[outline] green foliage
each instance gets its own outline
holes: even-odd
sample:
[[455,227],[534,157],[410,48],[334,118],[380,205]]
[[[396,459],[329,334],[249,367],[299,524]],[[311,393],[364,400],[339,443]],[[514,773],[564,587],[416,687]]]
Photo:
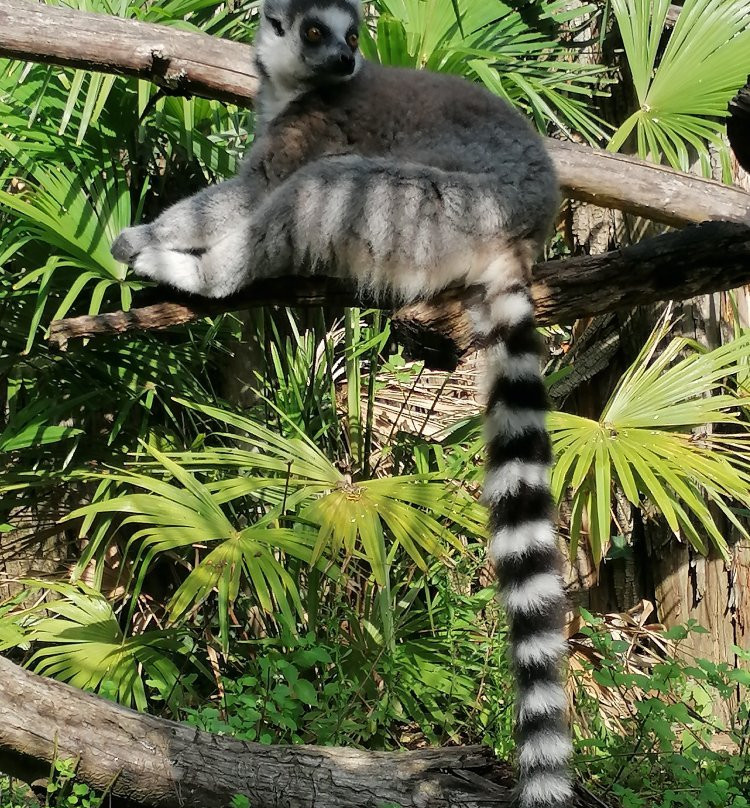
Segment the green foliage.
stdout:
[[46,787],[46,793],[45,806],[49,808],[99,808],[104,802],[105,794],[98,794],[85,783],[76,782],[76,775],[77,761],[57,758],[53,762],[51,774]]
[[[663,660],[648,672],[631,672],[616,661],[626,645],[601,628],[601,621],[585,613],[588,624],[582,631],[602,658],[601,666],[592,670],[591,664],[584,667],[603,691],[614,691],[628,708],[619,718],[621,731],[613,731],[599,713],[598,705],[591,695],[579,690],[581,713],[587,715],[588,725],[578,736],[579,770],[589,787],[605,796],[614,796],[624,808],[747,808],[750,791],[750,688],[749,653],[738,648],[733,649],[745,669],[701,659],[684,663],[677,655]],[[679,643],[688,640],[691,633],[706,631],[692,623],[685,627],[679,626],[663,635]],[[730,718],[725,726],[714,715],[721,704]]]
[[[275,507],[275,513],[290,515],[297,509],[301,519],[316,526],[318,532],[313,559],[318,560],[326,548],[336,551],[342,548],[349,554],[360,552],[369,564],[377,582],[384,584],[386,566],[391,563],[396,547],[402,547],[422,570],[427,566],[422,550],[431,556],[444,556],[444,543],[457,545],[455,537],[440,521],[445,520],[476,534],[483,531],[483,513],[465,489],[446,487],[446,478],[441,475],[412,475],[356,481],[342,472],[298,429],[292,438],[284,438],[246,417],[214,407],[184,403],[235,429],[236,433],[216,436],[233,440],[241,446],[206,447],[200,452],[184,452],[174,457],[186,465],[216,470],[244,469],[244,474],[215,482],[211,488],[225,502],[244,496],[259,498]],[[389,549],[385,545],[386,531],[393,541]]]
[[[0,615],[0,636],[11,636],[0,648],[6,649],[16,645],[35,643],[37,648],[28,663],[37,673],[52,676],[82,689],[115,699],[123,704],[145,710],[147,706],[147,687],[154,701],[165,701],[171,706],[184,702],[196,674],[186,675],[184,668],[191,655],[190,640],[185,634],[171,629],[146,631],[136,636],[125,637],[111,605],[100,593],[82,584],[44,583],[25,581],[31,591],[42,589],[62,596],[49,602],[41,601],[26,609],[6,611]],[[181,657],[186,657],[179,667],[174,661]]]
[[[28,786],[21,782],[8,777],[0,775],[0,808],[31,808],[31,798]],[[38,808],[38,803],[35,799],[33,802],[33,808]]]
[[[84,142],[90,128],[108,119],[107,113],[121,104],[120,94],[125,81],[113,75],[105,75],[82,70],[62,70],[56,67],[35,66],[27,74],[19,63],[8,63],[8,77],[23,82],[28,93],[21,89],[20,94],[30,106],[30,124],[52,106],[59,114],[59,134],[65,134],[72,128],[76,129],[75,143],[79,145]],[[250,14],[260,4],[256,1],[237,4],[220,0],[163,0],[156,4],[148,0],[77,0],[73,5],[80,10],[172,26],[185,30],[211,34],[241,41],[250,37]],[[192,111],[209,102],[184,100],[183,110],[188,118],[183,132],[188,142],[202,149],[212,142],[199,131],[191,131],[190,123],[196,122]],[[148,104],[158,103],[160,94],[149,82],[126,80],[138,88],[138,112],[142,113]],[[45,0],[50,5],[72,5],[64,0]],[[177,105],[183,105],[183,99],[175,99]]]
[[676,169],[688,170],[691,163],[691,152],[698,156],[704,173],[711,175],[709,142],[721,152],[726,163],[726,147],[721,138],[729,100],[745,82],[750,61],[750,4],[745,0],[686,0],[664,49],[665,24],[670,5],[669,0],[612,0],[612,6],[620,32],[639,108],[620,126],[609,144],[610,149],[619,150],[631,134],[635,132],[638,154],[660,162],[663,158]]
[[[41,169],[24,147],[0,134],[0,148],[14,159],[4,179],[20,168],[24,171],[24,189],[12,193],[0,189],[0,208],[14,215],[13,248],[16,252],[28,244],[40,255],[36,261],[29,255],[23,278],[14,285],[17,290],[33,283],[38,289],[25,350],[29,351],[56,284],[65,286],[68,290],[54,310],[53,319],[64,317],[90,284],[89,313],[97,313],[107,290],[113,286],[118,288],[122,305],[129,307],[131,289],[140,285],[126,279],[124,267],[117,264],[109,253],[109,245],[117,232],[132,219],[123,167],[114,162],[93,180],[85,179],[81,164],[71,169],[61,165]],[[57,280],[60,274],[65,276],[65,280]]]
[[[242,593],[251,595],[268,615],[277,615],[288,628],[297,624],[304,611],[297,584],[288,568],[291,560],[336,574],[327,557],[341,550],[367,563],[379,587],[388,585],[389,569],[401,548],[422,571],[427,569],[427,557],[446,557],[446,546],[460,546],[453,530],[483,531],[483,511],[463,488],[448,488],[439,475],[380,478],[355,483],[338,469],[301,431],[288,439],[245,417],[219,408],[182,403],[238,431],[215,436],[237,445],[217,445],[167,456],[152,447],[146,448],[159,465],[149,473],[126,471],[108,473],[95,502],[71,513],[69,519],[84,517],[80,535],[89,535],[94,517],[105,516],[78,565],[80,573],[95,556],[101,558],[115,531],[134,528],[125,549],[137,547],[133,561],[135,571],[130,616],[155,557],[201,546],[211,549],[200,557],[165,607],[171,622],[180,620],[217,592],[221,642],[226,652],[229,641],[228,609]],[[227,506],[237,513],[257,515],[253,523],[242,529],[224,513]],[[206,479],[204,483],[186,467],[193,467]],[[175,482],[160,478],[168,474]]]
[[[559,500],[571,491],[571,555],[575,553],[585,518],[594,559],[598,562],[607,551],[610,535],[610,506],[614,481],[633,505],[639,505],[644,495],[653,503],[676,536],[686,538],[703,553],[707,552],[706,535],[721,552],[727,553],[726,542],[708,503],[714,505],[745,537],[748,533],[731,508],[734,501],[745,501],[749,489],[748,462],[750,458],[749,436],[738,412],[744,401],[727,383],[737,373],[745,373],[745,358],[750,348],[750,340],[744,336],[709,352],[687,339],[677,338],[657,352],[670,327],[664,318],[622,378],[597,421],[564,412],[551,413],[549,423],[556,460],[552,476],[553,495]],[[721,424],[732,438],[694,432],[707,424]]]
[[108,789],[102,793],[98,792],[76,779],[78,761],[74,759],[55,758],[51,766],[45,790],[43,803],[28,788],[0,775],[0,808],[99,808],[104,804]]
[[433,743],[475,738],[502,748],[509,744],[508,692],[503,672],[503,636],[493,639],[485,626],[488,614],[492,614],[490,589],[470,596],[459,595],[449,582],[449,573],[439,564],[427,581],[395,585],[389,596],[383,589],[368,588],[364,607],[355,612],[340,596],[320,605],[315,622],[317,632],[251,642],[223,678],[216,703],[186,710],[188,720],[204,729],[264,743],[311,743],[393,748],[417,729]]
[[[107,496],[70,514],[70,519],[104,513],[126,515],[120,525],[138,527],[127,544],[138,547],[133,564],[137,573],[132,592],[131,616],[152,562],[157,555],[202,545],[211,547],[174,594],[166,608],[171,621],[175,621],[205,601],[216,590],[218,597],[221,639],[225,649],[228,644],[228,605],[238,597],[241,584],[249,585],[260,606],[269,614],[279,608],[289,626],[295,623],[292,607],[301,615],[302,607],[296,585],[286,569],[284,559],[290,558],[312,563],[314,535],[309,531],[275,527],[268,518],[243,529],[236,527],[222,510],[227,485],[204,485],[193,475],[150,446],[148,451],[174,479],[176,484],[134,472],[111,473],[107,478],[147,492]],[[80,570],[99,547],[97,543],[78,565]],[[233,490],[229,498],[238,495]]]
[[606,79],[606,71],[602,66],[577,62],[570,37],[559,37],[563,30],[569,31],[574,20],[585,19],[597,9],[593,4],[584,4],[572,10],[567,3],[556,0],[538,0],[526,15],[515,4],[488,0],[379,0],[376,5],[380,13],[374,39],[362,38],[363,50],[367,56],[388,64],[421,68],[461,75],[483,84],[491,91],[526,110],[542,131],[552,123],[564,132],[577,131],[592,142],[604,138],[604,124],[591,109],[589,101]]

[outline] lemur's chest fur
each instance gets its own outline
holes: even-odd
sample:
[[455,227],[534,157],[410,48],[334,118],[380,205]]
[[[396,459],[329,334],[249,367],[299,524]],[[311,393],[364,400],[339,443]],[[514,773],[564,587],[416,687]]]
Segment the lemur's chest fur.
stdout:
[[291,102],[274,118],[266,122],[258,134],[249,158],[244,165],[244,172],[259,175],[268,189],[275,187],[305,165],[323,156],[355,154],[364,157],[387,157],[449,171],[494,172],[502,161],[503,146],[527,129],[527,123],[501,100],[480,88],[449,76],[367,64],[355,78],[345,84],[310,90]]

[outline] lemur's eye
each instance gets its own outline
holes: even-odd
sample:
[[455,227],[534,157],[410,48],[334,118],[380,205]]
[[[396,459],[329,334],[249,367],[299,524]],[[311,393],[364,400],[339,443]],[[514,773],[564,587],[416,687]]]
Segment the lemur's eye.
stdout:
[[347,38],[347,42],[353,51],[358,47],[359,36],[355,33],[351,33]]
[[314,44],[318,43],[322,40],[323,36],[322,32],[320,28],[316,26],[309,26],[305,32],[305,39],[310,43]]
[[277,18],[267,17],[268,20],[277,36],[281,37],[284,36],[284,30],[282,24]]

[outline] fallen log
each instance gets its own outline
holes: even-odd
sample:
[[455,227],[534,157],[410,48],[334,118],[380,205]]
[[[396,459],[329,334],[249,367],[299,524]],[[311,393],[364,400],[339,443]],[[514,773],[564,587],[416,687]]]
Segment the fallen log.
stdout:
[[[564,323],[629,306],[671,299],[682,299],[750,283],[750,226],[727,222],[707,222],[607,253],[540,263],[534,268],[532,292],[540,324]],[[160,288],[156,293],[162,298],[123,312],[68,318],[51,323],[48,340],[54,347],[64,349],[72,339],[137,330],[162,329],[218,313],[270,305],[308,306],[313,305],[343,306],[356,305],[388,307],[388,302],[358,297],[354,285],[328,278],[277,278],[256,283],[231,298],[213,300],[184,296]],[[423,358],[430,367],[449,369],[476,346],[466,315],[466,300],[474,293],[470,290],[448,290],[434,299],[401,308],[394,316],[394,334],[414,358]]]
[[[111,786],[112,805],[120,807],[138,805],[160,808],[199,808],[228,806],[235,793],[248,797],[253,808],[382,808],[388,804],[408,808],[498,808],[511,805],[513,782],[508,766],[496,761],[489,750],[478,747],[440,748],[398,752],[377,752],[317,746],[267,746],[215,735],[182,724],[129,710],[112,702],[28,671],[0,656],[0,770],[29,782],[47,776],[53,758],[75,759],[79,779],[100,790]],[[597,808],[603,804],[582,790],[575,808]]]

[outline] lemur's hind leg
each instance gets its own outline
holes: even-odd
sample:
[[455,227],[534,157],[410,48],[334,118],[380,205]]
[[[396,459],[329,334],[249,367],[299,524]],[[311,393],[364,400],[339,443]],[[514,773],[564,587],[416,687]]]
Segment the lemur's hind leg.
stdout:
[[224,182],[170,208],[151,225],[126,230],[112,248],[117,258],[131,264],[137,274],[209,297],[225,297],[256,279],[316,271],[355,278],[361,288],[406,300],[427,297],[452,284],[503,286],[518,280],[518,245],[548,222],[534,219],[545,213],[514,209],[516,194],[500,177],[442,170],[416,163],[402,163],[389,159],[339,155],[324,157],[302,167],[252,206],[247,184],[241,179]]
[[529,230],[529,214],[512,209],[514,196],[498,177],[448,172],[422,165],[348,155],[324,157],[300,169],[251,209],[246,203],[237,210],[236,190],[229,182],[216,186],[206,205],[199,194],[183,210],[203,235],[197,237],[185,226],[177,205],[157,220],[130,256],[115,243],[115,256],[131,263],[138,274],[212,297],[227,296],[255,279],[295,273],[320,271],[353,277],[362,287],[376,293],[391,293],[402,299],[425,297],[455,283],[485,283],[488,266],[505,284],[511,279],[503,275],[510,264],[494,258],[508,254],[516,230]]
[[[181,261],[171,253],[192,257],[208,250],[251,216],[253,200],[247,187],[237,178],[210,187],[170,207],[150,224],[134,226],[123,230],[113,244],[111,250],[117,260],[134,267],[137,273],[183,288],[177,278],[189,278],[191,274],[186,268],[194,266],[195,262],[187,258]],[[175,275],[175,280],[171,281],[171,273]],[[153,267],[155,272],[149,272],[149,267]],[[174,265],[174,273],[168,269]],[[186,289],[193,292],[199,289]]]

